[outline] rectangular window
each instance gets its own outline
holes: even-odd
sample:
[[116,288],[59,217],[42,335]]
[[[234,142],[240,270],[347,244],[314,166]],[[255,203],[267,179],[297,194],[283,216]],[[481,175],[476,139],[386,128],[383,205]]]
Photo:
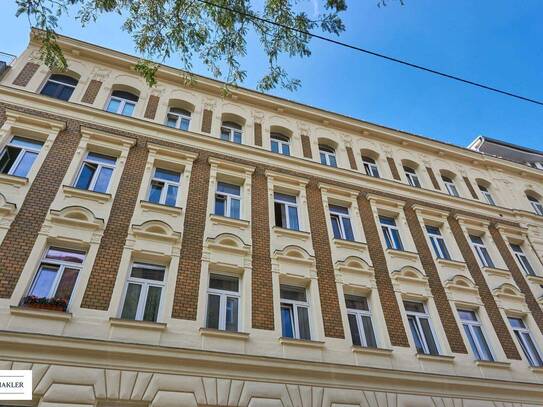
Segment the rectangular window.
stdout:
[[305,288],[285,285],[281,285],[280,290],[280,294],[281,302],[280,306],[281,310],[282,336],[290,338],[311,340],[309,316],[309,304],[307,300]]
[[394,218],[387,217],[383,216],[379,216],[379,218],[382,230],[387,248],[391,249],[400,250],[404,250],[403,244],[401,240],[400,234]]
[[165,274],[165,267],[163,266],[141,263],[133,263],[130,276],[127,281],[121,316],[122,319],[138,320],[144,321],[157,322],[161,306],[163,294]]
[[378,167],[374,159],[370,158],[371,157],[362,156],[362,159],[364,170],[367,175],[379,178],[380,176]]
[[208,328],[230,331],[238,331],[240,307],[239,280],[237,277],[215,274],[211,274],[210,277],[208,292],[208,300],[206,326]]
[[21,177],[26,177],[30,171],[34,162],[38,155],[43,144],[42,142],[22,137],[14,136],[4,149],[0,155],[0,173]]
[[79,172],[78,176],[74,184],[75,188],[83,189],[103,193],[107,193],[111,177],[115,167],[116,162],[116,158],[92,152],[88,152]]
[[297,197],[295,196],[279,193],[275,192],[274,195],[274,203],[275,221],[275,225],[279,227],[295,230],[299,230],[298,212],[297,201]]
[[349,208],[344,207],[336,205],[329,205],[330,214],[334,238],[339,239],[354,241],[354,236],[349,213]]
[[478,320],[475,312],[471,310],[463,310],[459,309],[458,312],[463,328],[472,350],[478,360],[494,361],[494,358],[490,350],[490,348],[487,342],[482,329],[481,324]]
[[241,186],[230,184],[223,182],[217,182],[217,189],[215,195],[215,214],[232,218],[240,219],[241,205]]
[[406,312],[409,325],[416,348],[419,353],[434,355],[439,355],[439,352],[428,314],[423,303],[408,301],[404,301],[404,307]]
[[367,347],[377,347],[376,339],[373,327],[372,320],[367,298],[353,295],[345,295],[345,301],[347,310],[347,314],[353,345]]
[[54,300],[63,305],[65,310],[69,303],[80,271],[85,257],[85,252],[54,247],[50,247],[43,257],[38,270],[28,292],[28,296],[22,302],[29,303],[38,299]]
[[517,260],[526,274],[529,275],[535,275],[535,272],[530,263],[527,257],[524,253],[520,245],[516,244],[510,244],[511,247],[514,253]]
[[511,327],[523,351],[531,366],[538,367],[543,366],[543,360],[540,353],[535,344],[532,337],[530,332],[521,318],[508,317],[508,319]]
[[450,260],[450,255],[444,240],[442,236],[439,228],[437,227],[426,225],[426,229],[434,251],[437,258]]
[[453,196],[458,197],[460,196],[457,188],[454,182],[451,178],[442,175],[442,179],[449,194],[449,195]]
[[495,266],[486,247],[485,246],[483,241],[481,237],[474,235],[470,235],[470,239],[473,247],[483,267],[487,267],[494,268]]
[[419,178],[414,169],[410,168],[411,167],[404,166],[404,171],[408,182],[411,186],[420,188],[421,186]]
[[176,206],[181,174],[178,172],[167,170],[155,167],[153,179],[152,177],[148,198],[149,202],[171,206]]

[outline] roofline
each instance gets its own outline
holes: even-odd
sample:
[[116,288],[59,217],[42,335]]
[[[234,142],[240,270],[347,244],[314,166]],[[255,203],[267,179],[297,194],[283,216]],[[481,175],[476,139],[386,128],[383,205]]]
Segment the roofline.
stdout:
[[[483,142],[486,141],[497,144],[507,147],[519,150],[533,154],[535,154],[543,156],[543,151],[541,151],[534,149],[529,148],[507,142],[497,139],[485,136],[480,136],[477,138],[481,138]],[[471,143],[473,144],[475,141]]]

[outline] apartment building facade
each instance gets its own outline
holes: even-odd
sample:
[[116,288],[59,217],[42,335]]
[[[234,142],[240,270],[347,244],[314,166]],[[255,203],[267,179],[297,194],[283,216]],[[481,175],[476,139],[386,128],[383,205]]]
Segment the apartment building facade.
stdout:
[[68,72],[52,72],[39,60],[39,42],[32,32],[28,47],[0,79],[0,335],[2,369],[33,369],[34,400],[23,405],[54,406],[312,406],[543,406],[543,172],[531,167],[248,90],[234,88],[230,97],[221,97],[221,83],[202,77],[191,87],[181,86],[183,72],[167,67],[158,68],[158,84],[151,88],[131,69],[137,58],[66,37],[58,38],[69,64]]

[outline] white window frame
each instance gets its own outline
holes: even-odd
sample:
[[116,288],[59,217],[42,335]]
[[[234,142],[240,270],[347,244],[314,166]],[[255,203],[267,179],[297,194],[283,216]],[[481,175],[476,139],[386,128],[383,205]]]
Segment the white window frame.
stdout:
[[[243,206],[242,193],[242,186],[234,184],[221,181],[218,181],[216,184],[215,199],[217,195],[220,195],[226,197],[226,201],[225,212],[223,216],[235,219],[241,219],[243,211],[242,204]],[[240,194],[236,195],[228,192],[218,191],[219,183],[223,182],[225,184],[238,186],[240,189]],[[231,212],[231,203],[232,199],[237,199],[239,202],[239,218],[233,218]],[[216,206],[216,201],[214,203]],[[216,212],[216,209],[213,211]],[[217,215],[220,216],[222,215]]]
[[[365,171],[366,175],[371,176],[378,178],[380,178],[380,174],[378,164],[377,166],[376,160],[368,156],[363,156],[361,157],[362,159],[363,167]],[[367,161],[369,160],[367,159],[371,160],[373,161]]]
[[[451,258],[449,249],[439,227],[431,225],[428,225],[437,228],[440,234],[431,233],[425,226],[425,229],[429,239],[430,239],[432,248],[438,253],[436,253],[437,258],[441,259],[450,260]],[[446,249],[447,253],[444,253],[442,248],[439,244],[439,242],[434,243],[434,241],[438,241],[441,240]]]
[[[16,158],[11,167],[7,173],[7,175],[15,176],[13,174],[17,168],[24,156],[26,152],[35,153],[36,157],[33,162],[31,168],[30,166],[28,173],[24,176],[27,177],[29,172],[31,171],[38,156],[43,146],[43,142],[41,141],[26,137],[19,136],[17,135],[13,135],[10,140],[10,142],[5,145],[1,153],[0,158],[4,156],[7,152],[7,148],[10,147],[16,148],[20,150]],[[25,139],[41,143],[41,147],[39,149],[35,149],[27,147],[23,147],[12,143],[14,138]]]
[[[287,213],[286,219],[286,223],[283,227],[290,230],[301,230],[300,213],[298,203],[298,195],[284,194],[285,195],[293,196],[295,198],[296,202],[294,203],[286,201],[280,199],[275,197],[275,192],[277,191],[274,191],[274,204],[277,203],[286,207],[285,210],[286,215]],[[289,207],[295,208],[296,210],[297,217],[298,223],[298,229],[293,229],[290,224],[290,217],[288,216],[289,210],[288,212]]]
[[[484,240],[482,236],[477,236],[481,239],[482,243],[476,243],[471,240],[471,236],[469,236],[469,241],[474,251],[476,252],[478,260],[483,267],[494,268],[495,268],[495,265],[493,260],[488,249],[484,243]],[[491,264],[488,264],[486,259],[482,251],[483,247],[485,249],[487,253],[490,260]],[[477,235],[472,235],[475,236]]]
[[[496,360],[493,350],[485,334],[485,332],[477,314],[474,310],[458,308],[458,313],[461,324],[469,330],[469,334],[474,343],[475,343],[476,353],[482,356],[484,347],[482,345],[478,336],[475,331],[474,327],[478,326],[481,330],[482,334],[487,345],[489,350],[491,359],[483,359],[477,358],[478,360],[487,361],[491,362]],[[460,311],[467,312],[472,312],[475,317],[475,320],[469,320],[463,319],[460,315]],[[471,346],[471,343],[468,337],[468,342]]]
[[[308,291],[306,287],[303,287],[305,291],[306,301],[300,301],[288,299],[280,298],[280,309],[283,310],[283,304],[288,305],[292,313],[294,339],[311,340],[313,336],[313,332],[311,320],[311,307],[308,298]],[[298,315],[298,308],[303,308],[307,309],[309,330],[309,339],[304,339],[300,338],[300,333]],[[282,316],[282,312],[280,312],[280,319]],[[281,328],[283,323],[281,319]]]
[[32,292],[37,282],[37,278],[44,264],[49,264],[58,265],[59,268],[48,294],[46,298],[51,299],[56,292],[62,276],[66,268],[77,269],[78,271],[72,292],[66,310],[70,306],[77,286],[87,253],[86,253],[82,263],[71,262],[46,258],[48,251],[53,248],[60,250],[70,250],[61,247],[53,246],[48,246],[42,256],[36,273],[34,274],[32,283],[27,291],[27,295],[31,295],[30,293]]
[[543,216],[543,205],[539,200],[539,199],[532,196],[528,196],[528,199],[535,213],[540,216]]
[[[510,247],[517,261],[527,276],[531,275],[534,276],[536,275],[535,270],[531,264],[529,260],[527,255],[524,252],[520,244],[516,244],[520,250],[520,252],[516,251],[510,244]],[[527,269],[526,265],[525,264],[522,260],[523,258],[527,264],[529,264],[530,269]]]
[[92,151],[87,151],[84,159],[81,164],[78,172],[73,184],[74,188],[77,183],[82,173],[85,163],[91,163],[97,165],[97,167],[91,179],[91,181],[87,190],[95,192],[94,189],[100,173],[102,168],[109,168],[112,170],[110,178],[108,182],[108,187],[104,193],[109,193],[117,162],[118,158],[113,156],[107,156],[111,158],[115,158],[115,164],[111,165],[89,159],[89,154],[95,153],[96,154],[102,154]]
[[[236,331],[227,331],[230,332],[241,332],[241,326],[241,295],[240,291],[241,283],[241,279],[235,275],[215,273],[210,273],[208,281],[206,312],[205,314],[206,320],[206,327],[207,325],[207,320],[209,313],[209,294],[219,296],[220,300],[219,307],[219,321],[218,330],[226,331],[226,317],[227,301],[228,297],[236,298],[238,302],[237,318],[238,324]],[[225,276],[235,278],[238,280],[238,292],[216,289],[209,287],[211,281],[212,275]]]
[[479,189],[487,202],[490,205],[496,206],[496,203],[492,195],[488,189],[488,188],[483,185],[480,185],[478,184]]
[[[68,88],[72,88],[72,92],[69,99],[68,100],[70,99],[74,92],[76,87],[79,82],[80,81],[74,78],[69,75],[61,74],[62,75],[66,77],[68,77],[77,81],[77,85],[74,85],[54,79],[51,77],[55,74],[51,74],[48,78],[43,84],[43,85],[40,90],[41,95],[43,91],[49,82],[59,85],[64,86]],[[58,100],[62,100],[64,99],[60,99]],[[44,95],[47,96],[49,95]]]
[[[368,347],[366,334],[363,323],[362,317],[364,316],[369,317],[372,327],[375,340],[375,347],[378,348],[379,344],[371,312],[371,307],[369,299],[366,297],[361,296],[357,295],[366,299],[366,303],[368,306],[368,310],[363,310],[348,308],[346,305],[346,311],[347,315],[355,315],[358,330],[358,334],[361,340],[361,347]],[[350,324],[348,324],[349,328],[350,330]]]
[[[537,359],[536,355],[543,361],[543,357],[540,350],[537,347],[537,343],[534,338],[526,324],[523,318],[513,317],[508,317],[510,327],[514,333],[516,338],[519,342],[520,346],[524,353],[530,365],[534,367],[539,367],[543,366],[535,363]],[[510,321],[511,318],[521,320],[525,328],[513,327]],[[527,345],[525,335],[529,336],[534,346],[534,349]]]
[[[176,123],[174,127],[173,128],[179,129],[184,131],[188,131],[190,127],[191,119],[191,115],[188,115],[176,112],[172,112],[171,110],[174,109],[178,109],[183,110],[189,113],[190,114],[191,112],[186,109],[173,107],[174,106],[170,106],[167,113],[166,118],[166,126],[170,115],[176,117]],[[186,130],[182,129],[181,128],[181,124],[183,119],[187,120],[189,122],[188,126]]]
[[[323,145],[319,145],[319,156],[321,164],[336,168],[337,166],[337,157],[335,149],[332,147]],[[331,158],[332,156],[334,160],[334,164],[332,164]],[[324,150],[329,149],[333,151],[334,152]],[[324,163],[322,159],[324,155]]]
[[[228,121],[223,121],[221,124],[220,133],[221,131],[221,139],[224,140],[223,138],[222,137],[223,133],[223,129],[229,130],[228,131],[228,140],[225,140],[226,141],[232,142],[237,144],[243,144],[243,126],[239,125],[240,129],[235,128],[224,124],[226,122],[230,122]],[[234,133],[237,132],[240,134],[240,142],[238,143],[234,140]]]
[[[420,179],[415,169],[411,167],[405,165],[403,166],[404,172],[404,173],[408,181],[408,184],[413,187],[421,188],[421,184]],[[409,169],[410,171],[406,170]]]
[[[409,316],[415,318],[415,322],[422,345],[424,352],[424,354],[431,355],[424,332],[424,331],[420,322],[420,319],[427,319],[430,331],[435,343],[438,355],[441,355],[441,351],[439,343],[434,329],[433,324],[427,309],[427,304],[419,301],[415,301],[405,300],[407,301],[421,304],[424,309],[423,313],[412,311],[405,310],[406,314],[408,321],[408,328],[412,335],[411,328],[409,325]],[[414,337],[412,342],[415,342]]]
[[[156,170],[164,168],[154,167],[153,171],[153,175],[150,182],[147,197],[149,202],[153,181],[162,183],[163,185],[158,203],[166,206],[166,199],[168,192],[169,186],[177,186],[177,193],[175,202],[174,206],[178,206],[179,194],[180,190],[181,186],[180,187],[182,173],[179,171],[179,177],[180,181],[178,182],[166,180],[156,177]],[[169,170],[172,171],[174,170]]]
[[[111,94],[107,101],[106,108],[105,110],[110,113],[112,113],[122,115],[128,117],[132,117],[132,113],[130,116],[127,116],[122,113],[126,104],[132,104],[133,108],[132,112],[134,112],[136,107],[137,101],[136,102]],[[110,103],[112,100],[116,100],[120,102],[118,107],[116,111],[112,111],[108,110]]]
[[[123,311],[127,293],[128,293],[129,283],[138,284],[142,286],[138,300],[138,304],[134,321],[143,321],[143,316],[147,299],[149,287],[153,286],[162,288],[161,289],[159,308],[157,314],[157,323],[161,320],[163,306],[165,294],[165,288],[167,277],[167,267],[159,265],[139,262],[132,262],[130,266],[128,276],[125,284],[119,315],[121,317]],[[147,268],[158,270],[164,270],[164,278],[162,282],[156,280],[152,280],[134,277],[131,276],[134,265],[144,266]],[[148,323],[153,321],[144,321]]]
[[[278,144],[278,153],[286,156],[290,156],[291,145],[290,144],[290,138],[280,133],[271,132],[270,137],[270,149],[271,149],[274,142]],[[288,154],[285,154],[285,145],[288,149]],[[286,139],[287,141],[283,140]]]
[[[460,195],[457,187],[455,183],[453,178],[446,176],[442,176],[442,180],[446,188],[449,195],[452,196],[456,197],[460,197]],[[451,181],[447,181],[443,178],[447,178]]]
[[[396,218],[388,216],[383,216],[394,220],[395,225],[390,225],[382,223],[379,216],[379,225],[381,226],[381,230],[383,234],[383,237],[385,241],[385,248],[386,246],[386,236],[388,232],[389,239],[393,246],[392,249],[397,250],[404,251],[405,248],[400,230],[396,223]],[[393,237],[392,229],[393,230],[397,231],[401,247],[396,247],[396,241]],[[383,230],[387,228],[387,231]]]
[[[353,225],[350,212],[351,212],[349,207],[345,207],[340,205],[329,205],[330,220],[332,224],[332,217],[337,217],[338,219],[340,235],[340,239],[344,240],[348,240],[346,234],[344,224],[342,220],[347,219],[351,225],[352,236],[352,240],[355,241],[355,237]],[[333,206],[341,206],[347,210],[347,214],[342,213],[340,212],[336,212],[333,208]],[[332,227],[332,233],[333,231],[333,225]]]

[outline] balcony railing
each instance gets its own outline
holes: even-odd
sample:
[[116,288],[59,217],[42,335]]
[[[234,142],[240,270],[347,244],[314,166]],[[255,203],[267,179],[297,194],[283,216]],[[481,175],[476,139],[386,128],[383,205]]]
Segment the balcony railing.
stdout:
[[6,53],[0,52],[0,76],[1,78],[4,73],[4,72],[8,70],[11,65],[12,65],[16,58],[16,56]]

